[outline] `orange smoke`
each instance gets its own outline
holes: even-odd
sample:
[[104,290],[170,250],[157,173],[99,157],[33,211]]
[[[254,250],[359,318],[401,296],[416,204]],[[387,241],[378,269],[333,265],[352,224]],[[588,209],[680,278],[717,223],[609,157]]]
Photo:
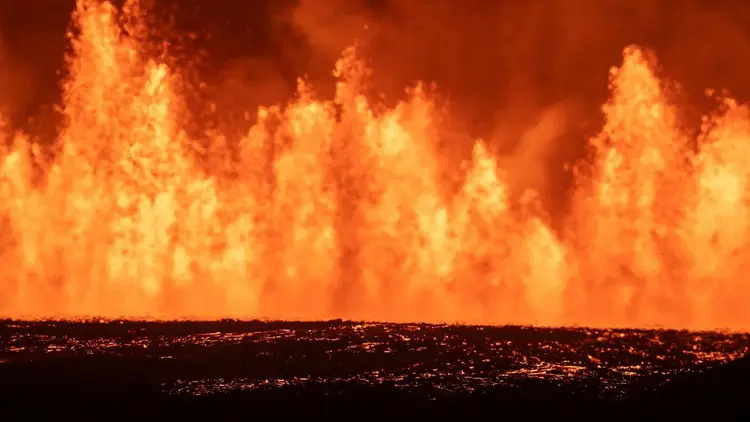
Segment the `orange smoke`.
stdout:
[[750,112],[727,98],[719,113],[706,120],[697,151],[678,127],[676,115],[652,70],[653,60],[637,47],[626,48],[622,66],[611,73],[611,99],[603,109],[608,123],[591,142],[592,156],[579,169],[572,210],[563,231],[552,231],[533,191],[511,196],[512,189],[540,185],[518,177],[536,172],[492,154],[483,141],[476,142],[457,189],[447,181],[450,161],[436,151],[441,128],[438,109],[423,85],[408,91],[408,98],[391,110],[369,102],[362,92],[369,72],[351,48],[336,63],[337,89],[334,101],[317,100],[308,85],[300,82],[297,99],[286,106],[258,109],[257,122],[237,145],[229,145],[217,134],[208,149],[189,139],[181,124],[184,113],[175,87],[181,83],[172,68],[146,55],[137,38],[148,31],[138,18],[137,0],[128,2],[121,15],[107,1],[79,0],[75,18],[80,34],[73,38],[63,108],[67,123],[54,147],[48,150],[18,134],[0,162],[0,213],[2,219],[0,315],[15,317],[49,317],[256,318],[315,319],[339,317],[363,319],[562,325],[575,324],[750,329],[750,313],[743,304],[750,287],[745,278],[750,252],[744,240],[749,238]]

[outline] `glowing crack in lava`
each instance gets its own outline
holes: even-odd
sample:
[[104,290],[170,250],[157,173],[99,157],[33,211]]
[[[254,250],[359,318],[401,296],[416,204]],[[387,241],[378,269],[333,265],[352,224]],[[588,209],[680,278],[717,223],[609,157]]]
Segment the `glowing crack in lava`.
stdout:
[[564,230],[553,231],[533,199],[516,200],[509,192],[508,178],[483,141],[476,141],[459,189],[448,188],[435,144],[441,129],[434,102],[420,84],[409,91],[408,98],[390,110],[368,101],[361,91],[369,70],[350,48],[336,65],[337,89],[334,101],[317,100],[307,84],[300,83],[298,99],[286,106],[259,109],[257,122],[237,145],[228,146],[220,135],[208,149],[197,147],[179,123],[182,110],[176,87],[182,82],[166,64],[148,58],[137,38],[146,30],[133,0],[120,12],[107,2],[80,0],[74,18],[80,33],[71,37],[72,48],[62,110],[67,120],[53,155],[21,135],[14,136],[0,163],[0,211],[2,218],[0,314],[13,317],[75,317],[80,316],[174,318],[253,318],[314,319],[340,317],[395,321],[406,320],[488,323],[580,324],[618,326],[662,325],[697,328],[750,329],[750,311],[744,306],[750,286],[747,280],[750,165],[750,112],[727,98],[717,114],[707,118],[696,149],[676,125],[676,112],[665,97],[647,54],[635,47],[625,48],[623,64],[611,73],[611,98],[603,109],[607,123],[591,143],[592,154],[579,168],[572,208]]

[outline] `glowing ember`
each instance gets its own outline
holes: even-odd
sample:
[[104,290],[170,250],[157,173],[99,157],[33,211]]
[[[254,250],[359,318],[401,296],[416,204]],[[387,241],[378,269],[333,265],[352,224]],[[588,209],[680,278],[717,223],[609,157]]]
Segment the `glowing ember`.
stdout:
[[744,276],[748,262],[749,208],[750,111],[727,98],[720,113],[707,120],[696,151],[676,124],[676,114],[653,73],[648,55],[634,47],[625,48],[623,65],[611,72],[611,99],[603,109],[608,122],[591,143],[594,157],[582,167],[566,229],[553,231],[533,195],[511,195],[512,181],[482,140],[476,142],[458,189],[450,187],[445,176],[449,164],[436,150],[442,122],[428,92],[420,85],[409,91],[407,99],[391,110],[368,102],[362,91],[368,72],[353,50],[347,50],[335,68],[339,81],[335,100],[321,101],[300,81],[298,99],[284,108],[259,109],[257,123],[239,144],[228,147],[223,136],[216,135],[207,155],[181,128],[181,100],[174,89],[181,82],[167,65],[147,56],[137,37],[146,32],[134,0],[119,13],[107,2],[79,0],[75,18],[80,34],[74,38],[63,108],[67,123],[52,154],[18,134],[0,162],[0,210],[3,224],[0,314],[15,317],[72,317],[88,315],[163,318],[195,317],[350,318],[507,323],[622,325],[664,325],[698,328],[750,329],[750,312],[743,304],[750,287]]

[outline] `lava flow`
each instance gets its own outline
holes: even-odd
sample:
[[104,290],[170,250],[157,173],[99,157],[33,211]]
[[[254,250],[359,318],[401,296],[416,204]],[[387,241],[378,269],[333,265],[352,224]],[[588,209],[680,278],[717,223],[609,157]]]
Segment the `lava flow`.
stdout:
[[136,1],[130,0],[120,12],[107,1],[78,0],[62,108],[66,123],[52,149],[19,134],[8,134],[0,166],[0,211],[2,218],[0,315],[21,318],[99,316],[103,317],[316,319],[342,317],[373,320],[619,326],[649,326],[750,329],[750,311],[744,306],[750,284],[744,277],[750,258],[746,241],[750,227],[750,114],[747,107],[725,98],[716,114],[705,118],[702,134],[696,139],[678,128],[676,111],[665,95],[648,53],[636,47],[625,48],[622,65],[611,73],[611,97],[603,109],[607,122],[590,144],[592,154],[578,166],[572,205],[563,230],[553,230],[534,195],[511,195],[510,176],[483,141],[475,141],[472,158],[461,167],[461,187],[453,188],[446,176],[453,163],[436,152],[441,129],[438,106],[423,85],[413,87],[405,100],[391,109],[369,101],[362,91],[369,72],[354,48],[346,50],[336,65],[337,88],[334,100],[319,100],[308,85],[300,81],[297,98],[291,104],[258,109],[256,123],[238,144],[229,144],[217,133],[208,147],[190,139],[183,125],[178,73],[161,57],[149,57],[139,37],[146,30]]

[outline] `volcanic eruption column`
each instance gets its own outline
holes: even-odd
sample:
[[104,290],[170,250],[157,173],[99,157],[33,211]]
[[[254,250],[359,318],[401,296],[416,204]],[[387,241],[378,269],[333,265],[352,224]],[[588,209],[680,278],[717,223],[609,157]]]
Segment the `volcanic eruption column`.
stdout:
[[607,123],[590,143],[591,155],[578,166],[572,209],[562,232],[552,230],[533,195],[512,201],[506,174],[483,141],[476,141],[458,190],[445,183],[446,161],[436,150],[442,113],[422,84],[409,89],[407,98],[392,108],[370,103],[362,89],[370,72],[354,49],[346,50],[336,65],[337,89],[334,101],[317,100],[310,86],[301,80],[296,101],[258,110],[256,123],[236,146],[214,133],[209,146],[189,138],[181,123],[186,113],[176,88],[183,82],[163,57],[149,57],[145,48],[148,32],[137,0],[130,1],[119,11],[107,1],[79,0],[73,19],[76,26],[61,110],[67,123],[54,144],[33,142],[22,134],[9,134],[0,166],[0,211],[2,218],[0,314],[13,317],[196,317],[353,318],[491,323],[630,325],[658,324],[694,328],[750,328],[750,315],[743,303],[750,285],[745,278],[747,251],[750,118],[746,107],[724,98],[717,113],[706,118],[696,147],[678,125],[676,113],[655,76],[653,58],[636,47],[625,48],[623,65],[611,72],[611,98],[603,109]]

